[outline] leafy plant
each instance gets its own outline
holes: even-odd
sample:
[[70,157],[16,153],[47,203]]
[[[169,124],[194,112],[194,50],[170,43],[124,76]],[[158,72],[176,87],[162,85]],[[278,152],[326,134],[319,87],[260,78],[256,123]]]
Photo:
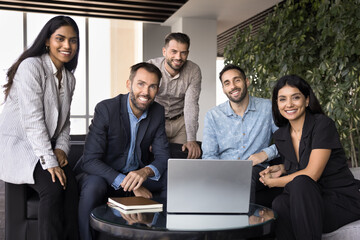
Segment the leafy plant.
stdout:
[[360,30],[360,0],[288,0],[283,4],[276,6],[273,13],[269,14],[264,24],[259,30],[257,34],[252,34],[251,26],[244,30],[238,31],[225,49],[224,56],[226,63],[235,63],[244,69],[252,83],[252,87],[248,90],[253,94],[260,97],[270,98],[274,83],[280,77],[287,74],[297,74],[307,80],[314,90],[324,110],[336,123],[344,149],[351,160],[351,165],[356,167],[360,158],[359,148],[360,144]]

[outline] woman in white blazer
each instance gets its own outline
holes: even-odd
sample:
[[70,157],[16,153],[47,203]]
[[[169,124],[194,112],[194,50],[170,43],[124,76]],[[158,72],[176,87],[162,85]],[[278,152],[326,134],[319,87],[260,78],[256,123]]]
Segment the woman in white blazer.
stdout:
[[72,170],[67,164],[67,155],[69,151],[70,129],[70,106],[75,86],[75,79],[73,73],[77,66],[79,51],[79,30],[74,20],[65,16],[57,16],[48,21],[39,34],[30,48],[23,52],[18,59],[9,69],[7,73],[7,82],[4,86],[5,100],[3,111],[0,117],[0,179],[7,182],[17,184],[27,184],[37,192],[40,198],[38,218],[39,224],[39,239],[78,239],[77,215],[78,197],[76,182]]

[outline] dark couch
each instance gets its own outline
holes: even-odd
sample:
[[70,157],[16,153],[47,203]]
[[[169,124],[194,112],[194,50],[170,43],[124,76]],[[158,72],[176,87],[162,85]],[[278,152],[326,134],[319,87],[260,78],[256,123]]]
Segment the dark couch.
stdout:
[[[37,219],[38,215],[38,210],[39,198],[36,192],[32,189],[24,185],[5,183],[5,234],[6,240],[15,240],[38,239],[38,223]],[[68,158],[69,164],[73,167],[77,161],[82,156],[85,140],[85,135],[71,135],[71,149]]]
[[[38,223],[37,219],[38,215],[38,210],[39,198],[36,192],[32,189],[26,186],[27,185],[17,184],[5,183],[5,234],[6,240],[15,240],[38,239]],[[72,168],[82,155],[85,142],[86,135],[71,135],[71,149],[68,158],[69,164]],[[186,158],[188,152],[181,152],[181,144],[171,144],[169,146],[172,158]],[[106,234],[100,234],[99,239],[111,239],[106,236]]]

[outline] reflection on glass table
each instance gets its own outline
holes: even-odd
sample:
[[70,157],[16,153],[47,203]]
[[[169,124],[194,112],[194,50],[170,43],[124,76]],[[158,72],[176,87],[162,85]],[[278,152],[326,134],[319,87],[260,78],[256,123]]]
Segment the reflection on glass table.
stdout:
[[185,239],[190,236],[195,237],[194,239],[215,239],[219,238],[226,239],[240,239],[252,237],[258,237],[270,234],[273,230],[276,215],[271,209],[250,203],[250,210],[248,214],[174,214],[167,213],[165,208],[162,212],[140,212],[124,213],[105,205],[95,208],[91,214],[91,225],[95,230],[109,234],[118,237],[131,237],[135,239],[140,236],[143,239],[156,239],[162,237],[167,237],[170,239]]
[[109,209],[111,210],[114,215],[122,218],[122,220],[125,220],[126,224],[130,225],[139,226],[145,226],[150,227],[154,225],[157,221],[158,218],[161,211],[155,210],[157,211],[147,211],[150,209],[141,210],[137,211],[131,210],[133,211],[122,211],[115,207],[109,207],[110,205],[108,204]]

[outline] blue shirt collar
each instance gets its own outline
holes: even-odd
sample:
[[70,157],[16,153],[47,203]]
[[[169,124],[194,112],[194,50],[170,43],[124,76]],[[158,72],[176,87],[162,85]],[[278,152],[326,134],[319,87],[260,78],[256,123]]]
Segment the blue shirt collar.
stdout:
[[[245,111],[244,115],[249,111],[256,111],[256,105],[254,101],[254,97],[253,99],[250,95],[249,97],[249,103],[246,110]],[[233,109],[231,107],[229,99],[226,104],[226,106],[225,111],[227,116],[237,116]]]

